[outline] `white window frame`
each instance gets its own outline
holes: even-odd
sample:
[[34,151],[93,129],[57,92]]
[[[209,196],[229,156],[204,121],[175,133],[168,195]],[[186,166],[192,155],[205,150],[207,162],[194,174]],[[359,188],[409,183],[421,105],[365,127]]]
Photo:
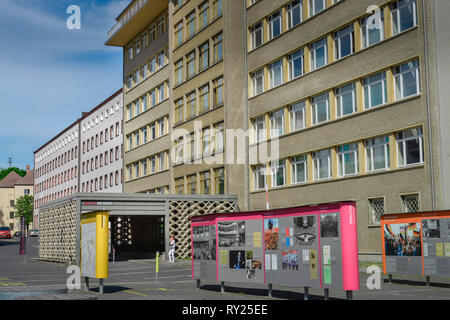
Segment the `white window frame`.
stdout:
[[[342,145],[337,147],[338,170],[339,177],[351,176],[356,175],[359,173],[359,152],[358,144],[356,143],[351,143],[353,144]],[[352,155],[353,153],[355,163],[354,164],[354,172],[348,173],[346,171],[346,155]],[[347,146],[351,148],[349,150],[345,150],[343,149]]]
[[[416,0],[413,0],[406,2],[408,0],[397,0],[397,1],[391,4],[391,11],[392,19],[391,30],[393,35],[396,35],[411,29],[412,28],[416,27],[418,23],[417,14],[417,7]],[[400,18],[400,10],[409,6],[412,5],[413,10],[413,26],[409,28],[402,30],[400,30],[401,23]]]
[[[269,81],[270,89],[276,88],[277,87],[283,84],[283,61],[281,60],[279,60],[269,65],[268,69],[269,73]],[[280,83],[276,84],[275,81],[275,73],[278,72],[280,73],[279,77],[280,79]]]
[[[264,81],[265,83],[264,74],[264,70],[262,69],[263,70],[258,70],[258,71],[253,73],[252,76],[252,82],[253,92],[253,96],[256,96],[264,92]],[[257,83],[259,78],[260,80],[261,78],[261,89],[260,93],[257,89],[258,89]]]
[[[424,158],[423,135],[423,131],[421,127],[417,127],[419,128],[414,128],[409,130],[405,130],[397,134],[397,153],[398,151],[397,159],[397,163],[398,167],[405,167],[417,165],[424,163]],[[417,139],[419,140],[419,153],[420,161],[415,163],[408,164],[406,160],[406,142]],[[408,132],[414,133],[409,137],[400,138],[400,134],[404,135],[404,134]],[[400,154],[401,150],[403,153],[404,163],[400,163],[401,159]],[[417,132],[415,133],[415,129]]]
[[[297,131],[305,128],[306,126],[306,114],[305,110],[306,106],[305,100],[294,104],[290,106],[289,110],[290,120],[290,131]],[[296,127],[297,119],[297,113],[301,113],[302,122],[302,126],[299,128]]]
[[[256,143],[261,142],[266,140],[266,131],[265,116],[261,116],[256,118],[252,121],[253,127],[253,143]],[[258,129],[258,127],[261,123],[262,125],[262,129]]]
[[[385,171],[390,169],[390,141],[389,136],[383,136],[375,138],[365,140],[366,166],[366,170],[369,172]],[[379,149],[383,147],[384,151],[385,163],[384,168],[374,169],[375,149]]]
[[[250,30],[251,36],[252,49],[255,49],[262,45],[264,42],[264,36],[263,23],[261,22],[259,22],[253,26]],[[260,39],[260,43],[261,44],[257,45],[257,40],[259,34]]]
[[[271,138],[279,137],[285,133],[285,124],[284,109],[281,109],[270,113],[270,134]],[[277,120],[280,119],[281,117],[281,128],[277,128]]]
[[[271,162],[271,184],[272,188],[281,187],[285,186],[287,184],[286,179],[286,160],[283,159],[281,160]],[[282,171],[283,183],[281,184],[277,184],[277,174],[280,169]]]
[[309,17],[312,17],[323,11],[327,8],[326,4],[326,0],[320,0],[318,1],[322,1],[323,7],[323,9],[317,12],[316,11],[316,0],[308,0],[310,1],[309,6]]
[[[293,1],[287,5],[286,10],[287,26],[288,30],[302,23],[303,19],[302,15],[303,11],[303,0],[295,0]],[[299,9],[300,13],[299,15],[300,19],[298,23],[294,25],[293,22],[293,12]]]
[[[314,151],[312,155],[313,159],[313,170],[314,180],[316,181],[327,180],[332,178],[331,157],[331,150],[329,149],[324,149],[326,150],[322,150],[315,152]],[[328,172],[328,176],[326,177],[320,178],[321,160],[326,160],[327,162]],[[327,157],[323,157],[324,154],[328,152]]]
[[[322,39],[317,41],[310,45],[310,53],[311,67],[311,71],[321,68],[327,65],[328,63],[328,48],[327,39],[326,37]],[[317,66],[317,54],[316,56],[317,51],[322,48],[324,48],[324,57],[325,61],[323,65],[319,66]]]
[[[365,110],[381,106],[387,103],[387,86],[386,73],[384,70],[383,72],[373,75],[362,80],[363,90],[363,98],[364,110]],[[381,82],[382,84],[382,93],[383,101],[380,105],[372,106],[371,100],[371,93],[372,87]],[[368,97],[369,107],[366,103],[365,98],[366,94],[366,90],[370,90],[368,92]],[[380,75],[381,74],[382,76],[380,80],[378,80],[372,81],[371,79],[375,77]]]
[[[355,51],[354,38],[354,28],[353,24],[350,25],[334,33],[335,46],[335,56],[336,60],[338,60],[350,55],[354,53]],[[350,46],[351,52],[344,56],[342,54],[342,39],[347,36],[351,37],[350,38]]]
[[[398,66],[394,67],[394,72],[395,100],[403,99],[421,93],[420,78],[420,71],[419,60],[414,60]],[[412,73],[415,78],[416,84],[416,92],[410,95],[406,96],[404,94],[404,76],[409,73]],[[402,68],[406,66],[408,68],[402,71]]]
[[[266,170],[267,170],[265,165],[258,165],[253,167],[253,188],[255,191],[259,190],[263,190],[267,185],[267,174]],[[263,180],[264,187],[259,187],[261,177]]]
[[[336,117],[341,118],[339,117],[344,117],[355,113],[357,112],[356,91],[356,87],[355,83],[351,83],[336,89],[335,91],[336,103]],[[343,112],[343,96],[349,93],[351,90],[352,96],[352,112],[344,115]]]
[[[311,108],[312,112],[311,113],[312,121],[312,125],[315,125],[326,122],[330,120],[330,111],[329,100],[329,96],[328,92],[321,94],[311,98]],[[326,97],[326,113],[327,115],[326,120],[318,122],[318,109],[317,105],[321,102],[322,102],[322,99],[318,100],[318,99],[324,97]]]
[[[385,29],[384,20],[384,16],[382,11],[380,11],[379,17],[380,17],[379,21],[374,21],[374,25],[368,25],[368,19],[373,16],[369,16],[365,17],[360,20],[361,30],[361,45],[363,49],[374,45],[380,42],[384,41],[384,27]],[[377,29],[379,33],[380,39],[380,40],[376,42],[370,43],[370,30],[374,30],[372,29]],[[373,19],[377,19],[377,14],[375,13],[373,17]]]
[[[289,55],[288,59],[289,71],[289,80],[292,80],[300,77],[304,75],[304,52],[302,48],[301,50],[300,50]],[[301,74],[296,76],[294,74],[294,69],[295,71],[294,64],[297,60],[300,60],[301,62]]]
[[[294,185],[300,184],[307,183],[308,170],[307,157],[306,155],[300,155],[292,158],[291,161],[292,182],[292,184],[296,184]],[[298,181],[299,173],[298,168],[299,164],[304,166],[304,176],[302,180],[303,181]]]
[[[269,41],[277,37],[283,33],[282,16],[281,10],[274,13],[270,16],[267,18],[269,35]],[[274,22],[277,21],[278,19],[279,29],[279,33],[276,35],[274,35]]]

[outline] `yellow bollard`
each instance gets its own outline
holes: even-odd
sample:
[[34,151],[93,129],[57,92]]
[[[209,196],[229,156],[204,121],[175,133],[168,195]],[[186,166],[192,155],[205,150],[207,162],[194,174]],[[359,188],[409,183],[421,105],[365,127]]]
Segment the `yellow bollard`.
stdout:
[[159,281],[159,251],[157,251],[156,256],[156,283],[160,282]]

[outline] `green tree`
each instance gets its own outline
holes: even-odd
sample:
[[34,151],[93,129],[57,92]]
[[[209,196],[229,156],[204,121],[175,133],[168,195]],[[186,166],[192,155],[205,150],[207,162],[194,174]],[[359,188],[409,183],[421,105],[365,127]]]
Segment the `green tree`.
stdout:
[[15,206],[16,211],[15,212],[15,216],[16,218],[20,218],[21,216],[25,216],[25,225],[27,226],[27,230],[28,230],[28,226],[33,220],[33,206],[34,200],[33,196],[28,195],[24,195],[17,199]]
[[16,167],[11,167],[9,168],[0,168],[0,181],[7,176],[10,172],[15,171],[19,176],[24,177],[27,173],[27,171]]

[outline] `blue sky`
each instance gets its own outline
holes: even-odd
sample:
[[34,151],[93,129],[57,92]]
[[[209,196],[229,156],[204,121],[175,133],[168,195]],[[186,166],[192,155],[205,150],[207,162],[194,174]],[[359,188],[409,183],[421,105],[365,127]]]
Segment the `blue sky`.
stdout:
[[[114,25],[116,16],[129,4],[128,0],[0,0],[0,167],[8,167],[8,157],[13,158],[13,165],[22,168],[29,164],[33,167],[33,152],[81,116],[81,112],[88,111],[103,101],[122,86],[122,48],[104,46],[106,34]],[[78,5],[81,10],[81,30],[69,30],[66,26],[66,21],[70,15],[65,12],[70,5]]]

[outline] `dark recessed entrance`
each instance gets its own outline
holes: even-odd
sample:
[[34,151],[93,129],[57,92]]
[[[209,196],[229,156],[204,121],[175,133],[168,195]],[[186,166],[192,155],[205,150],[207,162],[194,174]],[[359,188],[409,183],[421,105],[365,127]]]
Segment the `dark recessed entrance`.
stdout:
[[115,250],[115,260],[144,259],[154,258],[158,250],[161,253],[165,251],[165,247],[164,216],[110,216],[111,228],[111,257],[114,248]]

